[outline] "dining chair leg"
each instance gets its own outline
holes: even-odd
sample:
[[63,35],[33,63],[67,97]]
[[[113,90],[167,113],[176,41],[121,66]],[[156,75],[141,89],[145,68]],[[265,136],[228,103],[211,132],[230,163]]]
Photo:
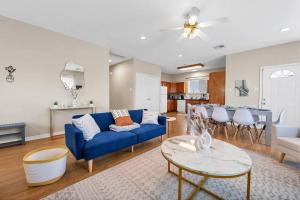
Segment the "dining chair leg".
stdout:
[[233,131],[236,131],[237,127],[235,125],[234,121],[231,121],[231,126]]
[[222,127],[224,127],[224,130],[227,141],[228,139],[227,126],[227,124],[226,124]]
[[247,131],[249,135],[251,143],[252,144],[253,144],[253,140],[251,131],[251,127],[249,126],[247,126]]
[[212,130],[212,134],[213,136],[216,128],[216,124],[214,124]]
[[255,140],[253,141],[257,141],[257,140],[259,136],[258,130],[257,129],[256,124],[253,124],[253,125],[255,132]]
[[239,131],[240,131],[241,125],[237,125],[239,126],[237,127],[233,137],[236,141],[236,137]]
[[258,135],[257,143],[259,143],[261,137],[266,128],[266,125],[264,125],[260,132],[259,137]]

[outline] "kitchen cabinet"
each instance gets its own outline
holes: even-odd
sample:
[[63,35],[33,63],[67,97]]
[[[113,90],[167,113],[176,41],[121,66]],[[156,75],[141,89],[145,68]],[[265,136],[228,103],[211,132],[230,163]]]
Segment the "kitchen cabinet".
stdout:
[[167,87],[167,94],[173,93],[171,91],[171,84],[172,83],[168,82],[161,81],[161,86],[163,86]]
[[173,94],[177,93],[176,88],[176,83],[170,83],[170,93],[174,93]]
[[177,83],[176,84],[176,93],[184,93],[185,91],[185,83],[183,82],[179,82]]
[[225,71],[221,71],[219,72],[213,72],[209,74],[208,88],[209,98],[209,103],[213,104],[217,104],[224,105],[225,103]]
[[168,100],[167,105],[167,112],[176,112],[177,110],[177,100]]

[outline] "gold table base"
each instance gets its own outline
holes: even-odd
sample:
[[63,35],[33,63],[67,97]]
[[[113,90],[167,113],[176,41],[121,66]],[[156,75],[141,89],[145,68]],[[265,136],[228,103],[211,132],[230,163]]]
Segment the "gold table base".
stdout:
[[[204,175],[202,174],[196,173],[192,171],[187,170],[179,166],[172,164],[177,167],[179,171],[179,173],[177,174],[170,169],[171,165],[170,161],[168,161],[168,172],[178,177],[178,200],[181,200],[182,198],[182,180],[183,180],[195,187],[197,188],[191,193],[187,199],[189,200],[193,199],[198,192],[203,191],[217,199],[223,200],[224,198],[221,197],[215,193],[203,187],[209,178],[236,178],[247,174],[247,190],[246,199],[249,200],[250,200],[250,196],[251,176],[251,169],[250,171],[240,175],[232,176],[228,176],[224,177]],[[205,177],[197,184],[189,180],[182,176],[183,169],[184,170],[194,174],[201,176]]]

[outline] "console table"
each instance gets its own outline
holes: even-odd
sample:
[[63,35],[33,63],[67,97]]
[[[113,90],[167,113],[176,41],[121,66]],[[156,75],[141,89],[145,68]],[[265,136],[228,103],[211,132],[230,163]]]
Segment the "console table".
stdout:
[[87,109],[91,110],[91,113],[95,113],[96,111],[96,106],[84,106],[68,107],[56,107],[52,106],[51,108],[50,106],[50,136],[53,137],[53,118],[54,112],[70,110],[80,110]]

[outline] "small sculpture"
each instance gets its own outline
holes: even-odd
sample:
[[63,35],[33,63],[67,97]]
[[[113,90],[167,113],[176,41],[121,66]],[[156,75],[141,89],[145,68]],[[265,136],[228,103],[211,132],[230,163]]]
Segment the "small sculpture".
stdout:
[[17,71],[15,70],[17,69],[12,66],[7,66],[9,67],[5,67],[5,70],[7,70],[9,74],[6,76],[6,81],[10,83],[14,82],[14,79],[13,72]]
[[196,149],[199,150],[201,149],[206,150],[210,148],[212,140],[211,136],[209,132],[210,128],[208,126],[208,120],[205,120],[202,115],[203,114],[193,113],[191,122],[193,130],[192,133],[195,135],[199,136],[195,143]]

